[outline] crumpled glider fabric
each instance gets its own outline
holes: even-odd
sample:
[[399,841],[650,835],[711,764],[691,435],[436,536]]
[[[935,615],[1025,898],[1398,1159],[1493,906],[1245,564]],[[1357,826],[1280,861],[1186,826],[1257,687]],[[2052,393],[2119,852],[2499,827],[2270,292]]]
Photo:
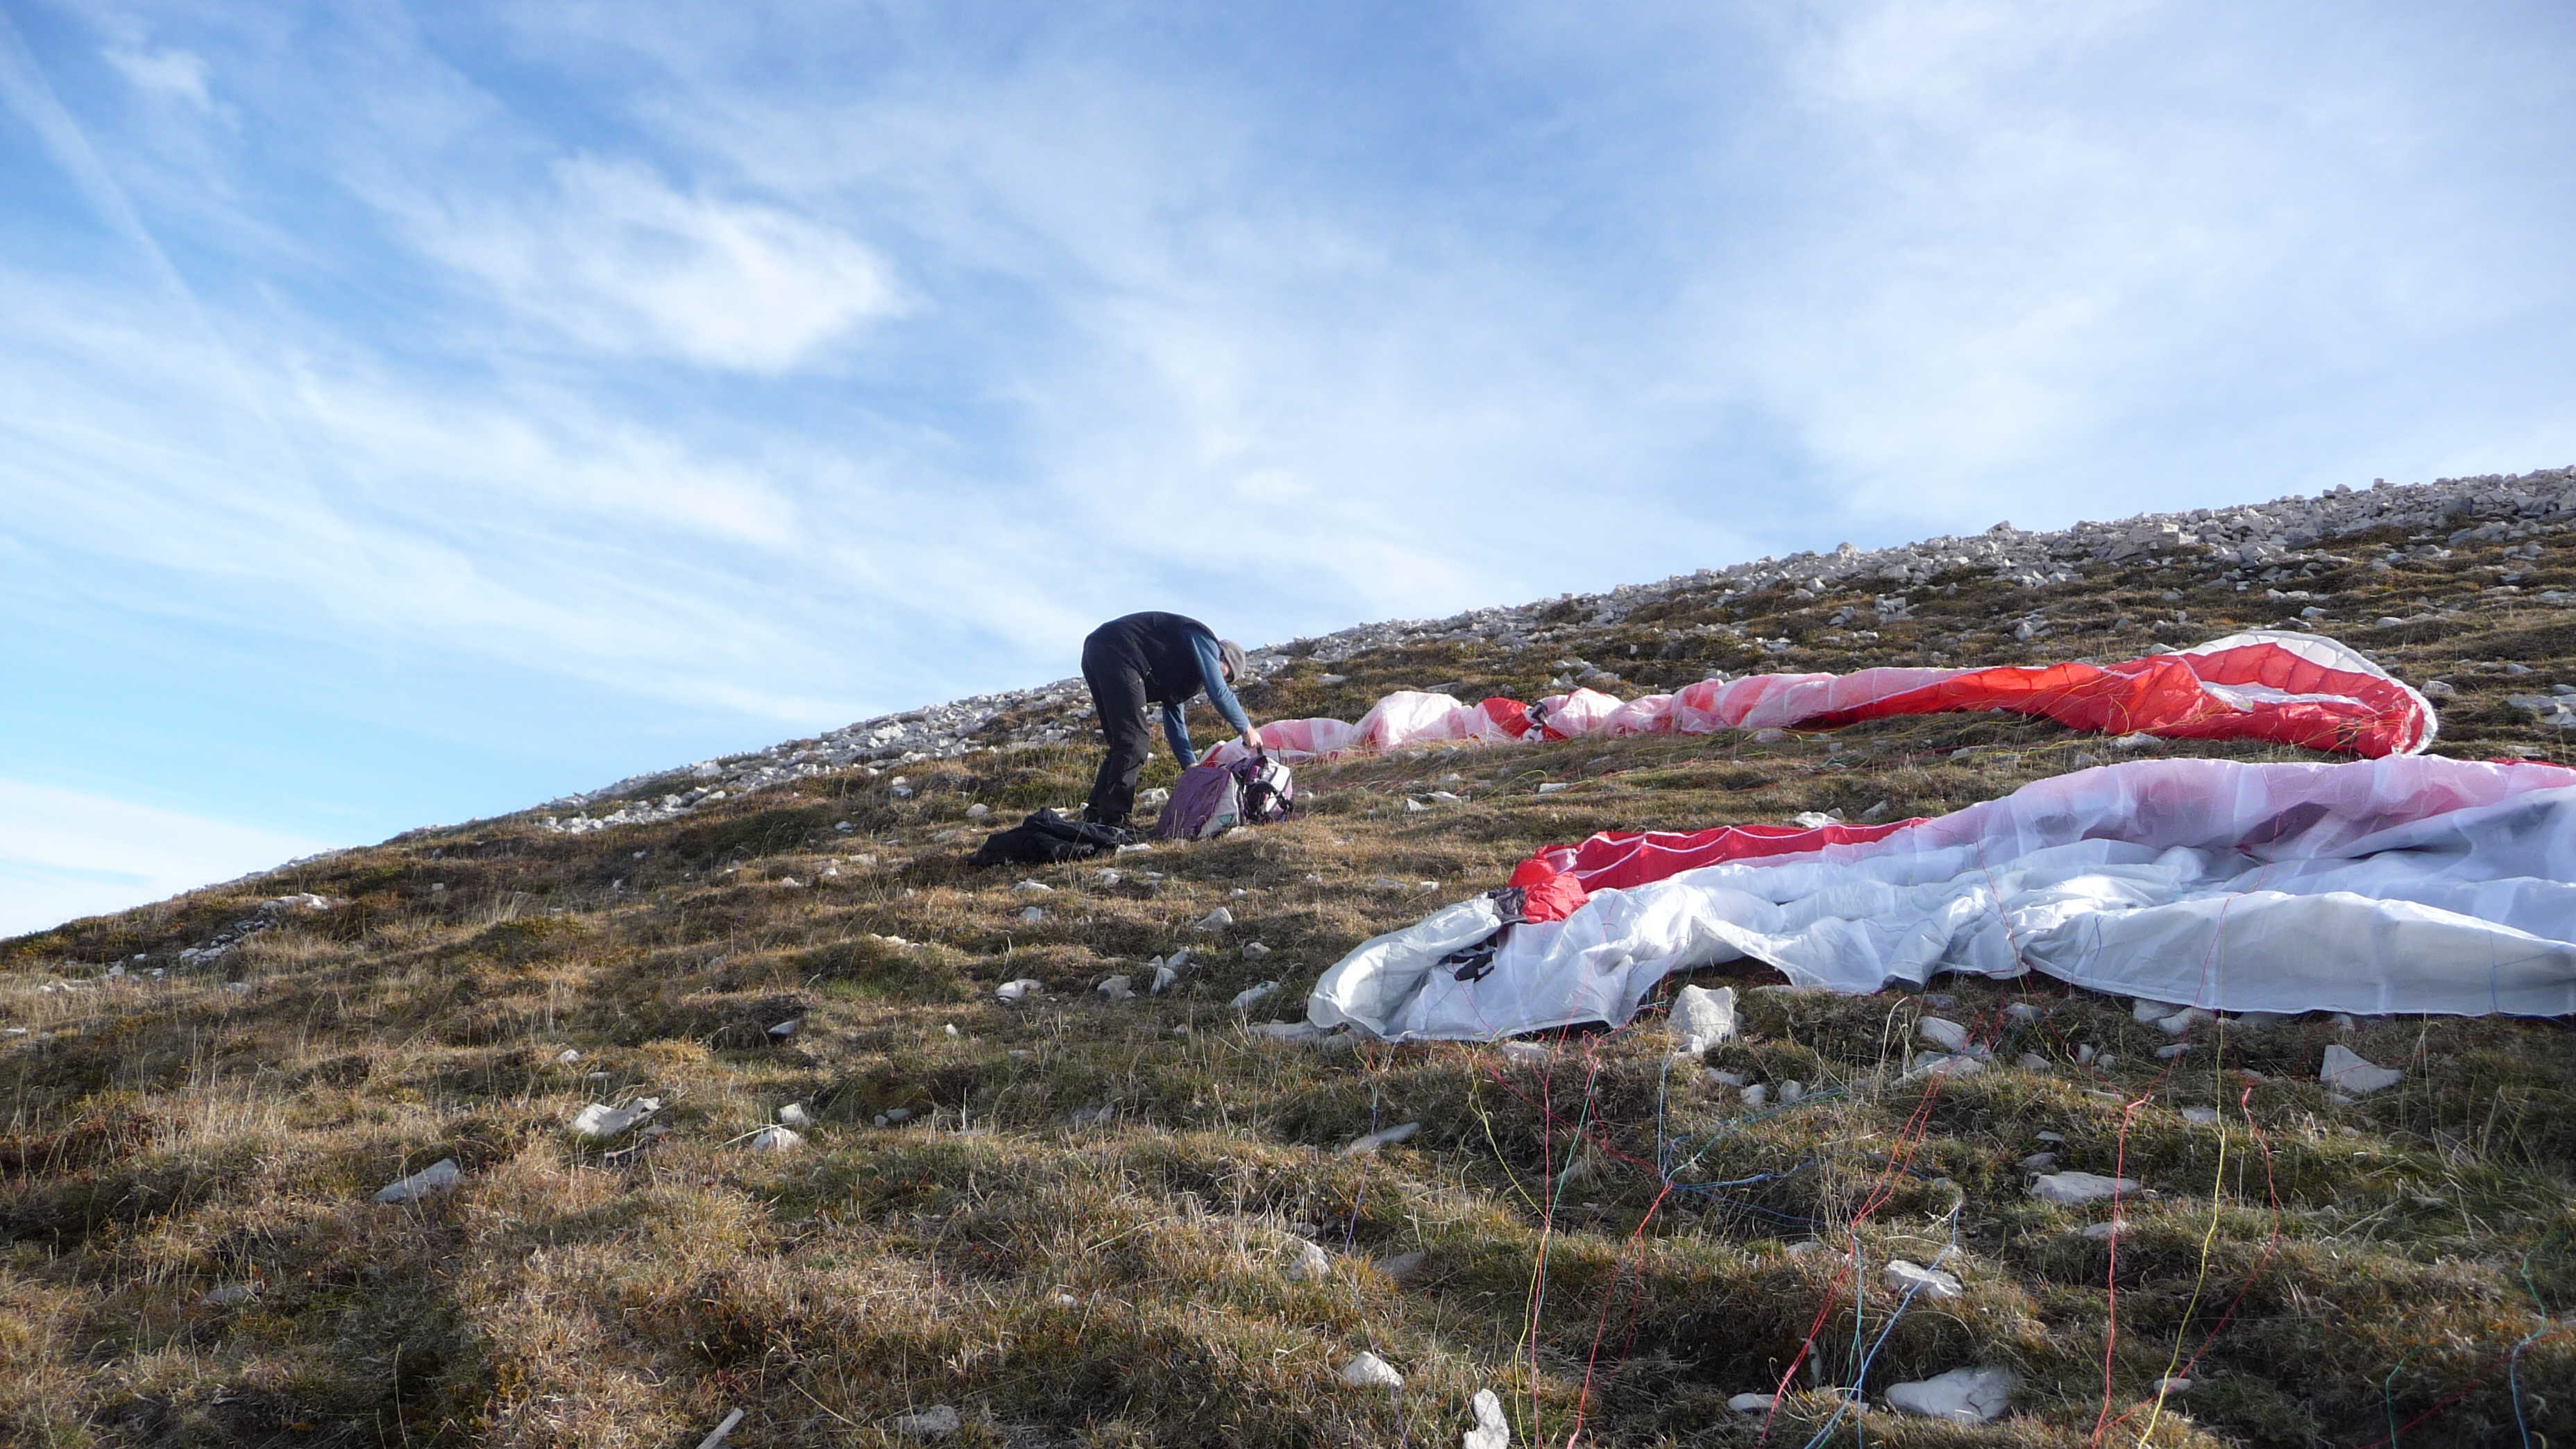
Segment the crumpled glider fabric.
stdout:
[[[1679,691],[1627,701],[1581,688],[1526,706],[1501,698],[1469,706],[1447,695],[1405,690],[1389,695],[1356,724],[1327,719],[1281,720],[1259,727],[1265,748],[1288,759],[1418,743],[1637,735],[1796,726],[1824,728],[1895,715],[1990,710],[2042,715],[2078,729],[2184,738],[2253,739],[2375,758],[2423,751],[2438,725],[2430,701],[2362,655],[2329,638],[2286,631],[2250,631],[2187,649],[2109,665],[2082,663],[1980,669],[1874,668],[1847,674],[1771,674],[1693,684]],[[1216,746],[1204,762],[1227,763],[1244,751],[1237,741]]]
[[1581,1022],[1623,1023],[1666,974],[1748,956],[1779,968],[1793,983],[1861,994],[1955,970],[2006,978],[2033,969],[2093,990],[2232,1011],[2559,1015],[2576,1011],[2576,770],[2406,757],[2332,765],[2155,760],[2086,770],[1869,840],[1694,869],[1636,887],[1599,889],[1565,921],[1515,926],[1482,979],[1463,983],[1434,968],[1472,918],[1452,914],[1370,941],[1323,976],[1310,999],[1310,1020],[1393,1038],[1485,1039]]
[[1704,866],[1779,855],[1804,853],[1827,846],[1875,841],[1924,822],[1920,817],[1880,824],[1831,824],[1809,827],[1750,824],[1687,832],[1603,832],[1573,846],[1548,846],[1523,863],[1523,869],[1541,869],[1571,878],[1587,889],[1632,887]]

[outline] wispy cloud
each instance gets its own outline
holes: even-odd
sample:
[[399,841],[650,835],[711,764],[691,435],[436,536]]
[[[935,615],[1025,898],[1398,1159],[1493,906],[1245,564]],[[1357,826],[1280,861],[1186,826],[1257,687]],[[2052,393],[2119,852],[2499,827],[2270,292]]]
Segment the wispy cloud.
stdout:
[[89,794],[0,779],[0,938],[39,929],[70,919],[120,910],[256,871],[325,848],[311,840]]
[[208,86],[208,65],[202,57],[183,50],[131,48],[110,45],[100,54],[125,79],[143,91],[187,102],[200,110],[211,111],[214,103]]
[[543,186],[494,194],[462,186],[444,193],[387,197],[399,211],[404,233],[429,254],[486,287],[497,301],[540,317],[580,343],[611,352],[661,356],[712,366],[775,374],[796,367],[866,323],[898,314],[902,304],[883,260],[842,230],[775,207],[677,191],[640,162],[576,155],[555,161]]

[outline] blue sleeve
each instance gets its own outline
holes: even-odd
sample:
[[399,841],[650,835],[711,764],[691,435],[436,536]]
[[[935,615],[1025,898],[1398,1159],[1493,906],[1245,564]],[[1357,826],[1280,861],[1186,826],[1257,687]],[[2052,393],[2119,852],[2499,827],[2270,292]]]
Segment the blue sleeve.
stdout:
[[1193,634],[1193,643],[1204,687],[1211,703],[1233,728],[1238,735],[1250,733],[1252,728],[1243,710],[1226,683],[1216,640],[1211,635]]
[[1184,769],[1196,763],[1195,753],[1188,732],[1184,715],[1184,706],[1178,702],[1163,705],[1162,725],[1165,737],[1178,762]]

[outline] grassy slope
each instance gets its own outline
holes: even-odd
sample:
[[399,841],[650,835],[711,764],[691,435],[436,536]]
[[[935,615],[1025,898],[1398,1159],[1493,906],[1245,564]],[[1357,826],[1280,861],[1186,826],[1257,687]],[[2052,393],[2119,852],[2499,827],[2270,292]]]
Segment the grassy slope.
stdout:
[[[2576,1080],[2562,1023],[2396,1019],[2209,1035],[2169,1073],[2124,1004],[2032,982],[1950,984],[1949,1016],[1992,1027],[2013,1000],[2050,1009],[2010,1047],[2049,1059],[1931,1088],[1885,1083],[1925,1005],[1914,997],[1750,996],[1750,1035],[1709,1062],[1815,1095],[1758,1112],[1674,1063],[1659,1018],[1518,1053],[1484,1045],[1324,1050],[1251,1035],[1226,1002],[1260,979],[1286,983],[1254,1017],[1294,1016],[1314,975],[1358,939],[1493,883],[1531,846],[1603,828],[1692,826],[1826,809],[1937,813],[2075,766],[2103,743],[2028,720],[1953,716],[1763,744],[1736,736],[1416,753],[1302,771],[1314,808],[1287,825],[1123,859],[1115,887],[1079,867],[981,875],[962,865],[964,814],[1077,800],[1090,752],[1033,746],[912,769],[909,800],[862,771],[710,806],[685,820],[569,838],[514,818],[420,837],[0,945],[0,1168],[0,1433],[29,1444],[686,1444],[741,1406],[740,1445],[900,1442],[893,1415],[952,1403],[977,1444],[1450,1444],[1475,1389],[1498,1389],[1524,1442],[1753,1444],[1763,1427],[1723,1401],[1776,1381],[1814,1330],[1803,1386],[1849,1382],[1855,1345],[1888,1325],[1885,1259],[1952,1253],[1964,1298],[1914,1304],[1884,1341],[1868,1386],[1984,1362],[2025,1374],[2013,1418],[1977,1429],[1847,1414],[1826,1442],[1974,1446],[2105,1441],[2191,1444],[2516,1443],[2506,1355],[2576,1297]],[[2189,556],[2032,593],[1964,575],[1864,641],[1826,623],[1861,594],[1724,609],[1685,597],[1609,630],[1566,629],[1519,656],[1417,650],[1296,668],[1253,706],[1267,716],[1353,712],[1400,684],[1536,695],[1562,652],[1665,687],[1724,668],[2129,655],[2296,609],[2221,587]],[[2563,614],[2487,593],[2503,544],[2381,572],[2321,560],[2307,586],[2349,621],[2450,603],[2462,617],[2400,628],[2329,625],[2417,680],[2447,674],[2444,751],[2475,757],[2558,743],[2501,702],[2571,666]],[[2057,1131],[2066,1166],[2144,1179],[2117,1250],[2078,1231],[2106,1214],[2032,1203],[2015,1163]],[[290,890],[340,899],[249,938],[214,966],[65,988],[140,952],[158,967]],[[2576,1433],[2576,1333],[2533,1341],[2512,1366],[2534,1431]],[[562,1130],[585,1102],[666,1096],[669,1135],[617,1152]],[[2339,1106],[2312,1082],[2329,1040],[2408,1069],[2401,1089]],[[1104,1003],[1088,987],[1184,943],[1203,967],[1169,998]],[[413,1207],[369,1204],[380,1183],[448,1156],[470,1175],[462,1189]],[[803,1152],[756,1154],[740,1140],[791,1101],[819,1119]],[[1340,1388],[1333,1370],[1365,1347],[1404,1369],[1401,1394]],[[1833,1405],[1820,1390],[1784,1399],[1770,1442],[1804,1443]],[[1777,660],[1690,625],[1735,619],[1802,648]],[[2576,548],[2553,534],[2523,587],[2576,583]],[[1345,1139],[1405,1120],[1422,1132],[1371,1157],[1338,1155]],[[2056,633],[2022,646],[2000,630],[2044,605]],[[1303,1240],[1332,1258],[1321,1282],[1284,1275]],[[2153,1408],[2180,1345],[2197,1386]],[[1188,924],[1223,903],[1243,924],[1213,937]],[[1005,1006],[992,987],[1027,975],[1045,997]],[[1468,799],[1414,814],[1401,801],[1435,787]],[[2115,1054],[2107,1072],[2073,1065],[2080,1045]]]

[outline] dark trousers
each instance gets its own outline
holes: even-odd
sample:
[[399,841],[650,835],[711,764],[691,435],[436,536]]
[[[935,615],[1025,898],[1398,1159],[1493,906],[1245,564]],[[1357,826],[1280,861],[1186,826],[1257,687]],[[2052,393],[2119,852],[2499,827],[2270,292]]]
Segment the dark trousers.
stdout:
[[1086,640],[1081,666],[1108,746],[1084,812],[1085,818],[1096,823],[1125,826],[1133,808],[1139,776],[1151,753],[1152,728],[1145,717],[1148,704],[1141,662],[1103,640]]

